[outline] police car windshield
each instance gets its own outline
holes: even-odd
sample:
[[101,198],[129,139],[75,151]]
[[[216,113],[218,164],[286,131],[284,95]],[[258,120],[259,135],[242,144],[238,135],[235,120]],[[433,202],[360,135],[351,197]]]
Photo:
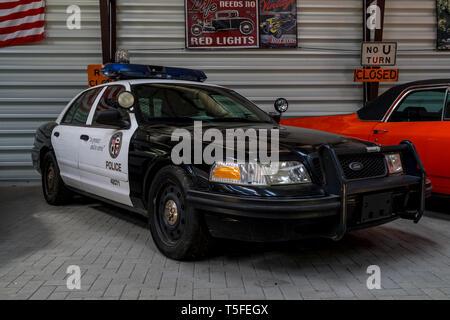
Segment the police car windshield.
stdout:
[[181,121],[192,120],[223,122],[256,122],[273,123],[273,119],[252,103],[232,90],[216,87],[203,86],[192,84],[151,83],[153,84],[138,84],[132,86],[132,90],[137,99],[137,107],[144,122],[151,122],[161,120]]

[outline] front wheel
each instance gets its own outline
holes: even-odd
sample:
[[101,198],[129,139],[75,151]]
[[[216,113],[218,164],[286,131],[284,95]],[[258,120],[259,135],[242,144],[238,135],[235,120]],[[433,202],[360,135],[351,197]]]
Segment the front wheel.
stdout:
[[157,173],[150,188],[148,200],[149,227],[153,238],[156,245],[161,252],[168,257],[177,260],[188,260],[200,258],[206,255],[210,248],[212,243],[210,236],[202,217],[201,214],[189,206],[186,202],[186,196],[187,192],[192,186],[192,182],[183,169],[175,166],[166,166]]
[[62,180],[55,156],[51,151],[44,155],[43,163],[42,180],[42,184],[44,196],[47,202],[52,205],[61,205],[66,203],[70,200],[71,196],[71,192],[66,188]]
[[283,34],[281,29],[278,29],[274,35],[277,39],[281,38],[281,37]]
[[244,35],[248,35],[252,33],[254,29],[254,27],[252,23],[248,21],[245,21],[241,23],[239,27],[239,31]]

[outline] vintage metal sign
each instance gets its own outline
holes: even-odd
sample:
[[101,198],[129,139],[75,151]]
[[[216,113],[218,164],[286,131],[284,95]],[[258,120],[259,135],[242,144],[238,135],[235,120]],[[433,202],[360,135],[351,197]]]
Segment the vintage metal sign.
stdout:
[[263,48],[297,47],[297,7],[296,0],[259,0],[259,25],[260,47]]
[[230,1],[220,0],[185,0],[186,22],[186,48],[255,48],[259,47],[258,31],[258,0],[234,0]]
[[437,48],[440,50],[450,50],[450,0],[437,0],[437,17],[438,21],[437,32]]
[[393,42],[363,42],[361,52],[361,66],[394,66],[396,63],[397,43]]
[[100,70],[102,69],[103,65],[88,65],[88,86],[89,88],[95,86],[106,83],[111,82],[115,81],[114,80],[106,77],[101,74]]
[[355,69],[354,74],[354,81],[357,82],[394,82],[398,81],[399,69],[368,69],[358,68],[360,69]]

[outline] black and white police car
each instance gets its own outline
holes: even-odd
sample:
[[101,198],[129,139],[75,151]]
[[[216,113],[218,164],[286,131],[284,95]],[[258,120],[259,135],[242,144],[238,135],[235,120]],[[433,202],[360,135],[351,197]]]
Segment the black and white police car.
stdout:
[[[426,190],[424,170],[413,145],[407,141],[397,146],[380,146],[367,142],[324,132],[300,128],[282,127],[278,123],[281,112],[287,109],[286,100],[277,100],[276,109],[280,112],[275,115],[265,113],[248,100],[230,89],[201,82],[207,78],[202,71],[187,69],[124,64],[107,64],[103,70],[104,74],[121,80],[90,88],[77,95],[66,107],[55,121],[43,125],[37,130],[32,155],[34,167],[42,174],[43,193],[48,204],[57,205],[67,203],[73,193],[87,195],[148,216],[150,231],[157,246],[166,256],[176,259],[191,259],[203,256],[211,246],[213,238],[227,238],[250,241],[282,241],[307,237],[323,237],[339,240],[349,231],[381,224],[400,218],[418,221],[423,215]],[[236,164],[232,160],[211,164],[174,164],[171,158],[171,151],[177,143],[170,138],[174,130],[180,128],[193,132],[196,120],[203,120],[203,130],[214,128],[223,131],[229,128],[279,128],[279,172],[262,177],[258,165]]]

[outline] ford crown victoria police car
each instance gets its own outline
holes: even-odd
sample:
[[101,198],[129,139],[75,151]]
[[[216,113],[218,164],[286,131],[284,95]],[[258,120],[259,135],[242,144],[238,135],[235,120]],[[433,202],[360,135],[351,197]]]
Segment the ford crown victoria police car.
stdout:
[[[423,213],[426,189],[424,170],[413,145],[406,141],[396,146],[379,146],[372,143],[315,130],[283,127],[278,124],[280,114],[268,115],[249,101],[230,89],[200,82],[207,77],[201,71],[133,65],[112,64],[105,66],[104,74],[125,80],[104,84],[81,92],[67,106],[55,121],[43,125],[37,130],[32,156],[35,168],[42,173],[43,192],[47,202],[54,205],[64,204],[73,192],[97,198],[148,216],[150,231],[157,246],[167,256],[176,259],[198,258],[206,253],[214,238],[229,238],[254,241],[280,241],[315,236],[339,240],[348,231],[382,224],[400,217],[418,222]],[[290,171],[278,179],[263,178],[259,184],[253,185],[241,179],[243,174],[231,163],[208,165],[204,163],[175,165],[171,159],[171,150],[177,142],[172,141],[171,134],[178,127],[192,132],[194,120],[204,120],[202,129],[215,128],[221,130],[232,128],[279,128],[279,164],[296,163],[303,171]],[[218,168],[232,168],[234,176],[227,180],[216,179]],[[287,101],[278,99],[276,105],[277,111],[286,111]],[[207,105],[210,99],[197,100],[199,95],[215,99],[214,105]]]

